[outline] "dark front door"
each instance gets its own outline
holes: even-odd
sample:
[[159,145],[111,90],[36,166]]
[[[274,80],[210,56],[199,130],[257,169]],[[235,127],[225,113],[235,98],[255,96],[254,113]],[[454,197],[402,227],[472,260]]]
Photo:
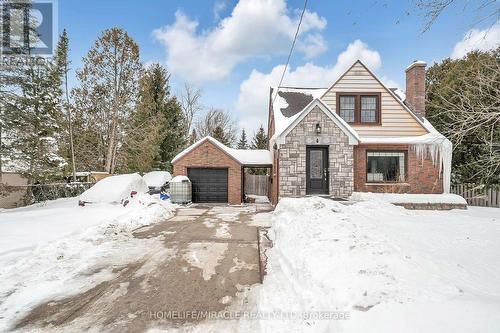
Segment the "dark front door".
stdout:
[[306,194],[329,194],[328,185],[328,147],[306,147],[306,171],[307,175]]
[[213,203],[228,203],[228,169],[204,168],[188,168],[188,177],[192,183],[192,202]]

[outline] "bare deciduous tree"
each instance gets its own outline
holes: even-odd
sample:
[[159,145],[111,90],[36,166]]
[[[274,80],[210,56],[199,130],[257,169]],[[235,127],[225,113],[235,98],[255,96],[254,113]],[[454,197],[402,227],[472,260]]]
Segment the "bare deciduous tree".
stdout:
[[474,26],[482,22],[489,21],[493,24],[499,20],[500,16],[500,6],[496,0],[481,0],[477,1],[463,0],[416,0],[416,6],[421,11],[425,21],[422,28],[422,32],[428,31],[439,17],[443,14],[444,11],[455,5],[461,5],[464,11],[471,8],[476,14],[477,18],[475,22],[471,22],[471,26]]
[[190,135],[193,125],[194,120],[199,113],[202,109],[201,100],[201,90],[190,85],[186,83],[184,86],[184,89],[181,95],[181,105],[184,116],[185,121],[186,137]]
[[223,110],[211,108],[205,115],[196,122],[195,127],[198,137],[213,136],[216,131],[220,131],[222,129],[224,135],[224,139],[229,145],[233,145],[235,143],[237,131],[237,127],[234,120],[229,113],[223,111]]

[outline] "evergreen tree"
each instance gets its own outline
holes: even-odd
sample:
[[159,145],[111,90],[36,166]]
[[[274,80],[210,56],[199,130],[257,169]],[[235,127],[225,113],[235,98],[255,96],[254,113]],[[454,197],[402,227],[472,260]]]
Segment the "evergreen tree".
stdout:
[[25,59],[17,64],[11,73],[10,88],[17,93],[11,95],[8,101],[2,103],[5,112],[3,122],[5,127],[3,132],[6,158],[21,168],[30,185],[36,182],[44,182],[61,176],[61,168],[67,163],[58,153],[58,146],[61,118],[61,78],[57,67],[48,59],[36,58],[38,59]]
[[427,70],[426,75],[427,96],[426,115],[433,125],[453,143],[452,181],[460,183],[500,184],[500,127],[499,123],[500,69],[500,48],[489,52],[474,51],[459,59],[447,59],[435,64]]
[[153,169],[159,169],[170,170],[170,161],[185,145],[182,110],[176,98],[170,95],[169,76],[164,68],[159,64],[153,64],[146,70],[139,83],[139,96],[135,112],[128,127],[126,141],[127,150],[126,159],[127,171],[149,171]]
[[70,61],[68,60],[69,44],[69,39],[65,28],[60,36],[57,46],[55,58],[57,69],[61,78],[61,86],[64,96],[62,104],[66,114],[66,123],[63,127],[67,134],[65,140],[59,145],[61,150],[65,146],[67,147],[66,151],[67,159],[72,163],[70,164],[73,181],[76,181],[76,169],[74,149],[74,145],[72,123],[71,105],[68,88],[68,73],[70,69],[69,67]]
[[241,136],[237,146],[239,150],[240,149],[248,149],[249,147],[247,140],[247,138],[245,130],[243,129],[241,133]]
[[253,149],[268,149],[268,139],[267,135],[264,130],[263,126],[261,125],[258,131],[255,135],[252,142],[251,147]]
[[213,131],[211,135],[214,138],[225,145],[228,146],[231,144],[222,126],[216,126]]
[[[253,141],[252,139],[251,149],[268,149],[268,138],[266,134],[262,125],[261,125],[258,131],[254,136]],[[267,169],[265,168],[248,168],[247,171],[250,174],[263,175],[267,174]]]
[[76,161],[86,169],[103,170],[113,174],[118,164],[121,169],[126,165],[127,156],[127,146],[125,141],[128,127],[135,109],[138,92],[138,82],[142,72],[142,65],[139,58],[139,48],[137,44],[125,31],[119,28],[111,28],[103,32],[83,59],[83,68],[76,73],[81,85],[73,90],[76,111],[74,124]]
[[166,120],[166,125],[164,129],[164,137],[161,146],[160,159],[162,167],[166,167],[167,170],[171,171],[172,169],[171,160],[184,148],[186,143],[185,136],[185,130],[184,126],[185,124],[182,109],[180,104],[175,96],[170,98],[167,104],[164,115]]
[[[9,55],[8,60],[2,66],[0,73],[0,173],[2,168],[1,161],[5,161],[19,169],[27,179],[28,185],[50,181],[61,177],[61,170],[66,162],[59,154],[58,144],[61,130],[60,126],[62,118],[61,107],[61,76],[57,63],[51,58],[32,55],[32,46],[28,43],[21,48],[18,54]],[[28,187],[28,201],[32,192],[32,187]],[[2,19],[7,21],[11,18],[5,13]],[[29,17],[30,22],[37,22],[37,18]],[[35,33],[34,28],[28,27],[29,33]]]

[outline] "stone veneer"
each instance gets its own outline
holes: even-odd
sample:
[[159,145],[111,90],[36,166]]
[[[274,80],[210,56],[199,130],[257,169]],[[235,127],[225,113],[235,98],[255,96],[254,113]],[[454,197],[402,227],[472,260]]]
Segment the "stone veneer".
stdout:
[[[317,106],[285,137],[285,143],[279,146],[279,197],[296,197],[306,195],[306,146],[329,146],[329,195],[335,197],[347,197],[352,193],[354,185],[353,162],[353,146],[349,145],[348,136]],[[316,134],[316,123],[320,123],[322,130],[320,135]]]

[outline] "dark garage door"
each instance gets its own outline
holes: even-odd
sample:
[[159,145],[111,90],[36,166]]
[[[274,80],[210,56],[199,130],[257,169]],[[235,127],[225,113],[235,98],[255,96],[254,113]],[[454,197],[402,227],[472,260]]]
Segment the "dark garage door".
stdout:
[[193,202],[216,203],[224,203],[228,202],[228,169],[200,168],[188,168],[188,177],[192,183],[192,198]]

